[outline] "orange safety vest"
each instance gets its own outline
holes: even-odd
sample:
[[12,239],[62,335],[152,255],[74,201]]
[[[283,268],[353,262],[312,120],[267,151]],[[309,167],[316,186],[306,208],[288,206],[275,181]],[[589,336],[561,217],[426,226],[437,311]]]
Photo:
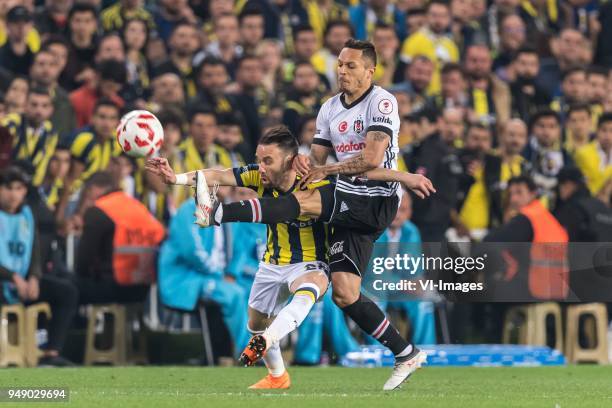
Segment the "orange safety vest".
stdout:
[[542,299],[563,299],[567,297],[569,286],[568,247],[568,234],[555,218],[542,204],[538,199],[521,209],[520,213],[529,218],[534,234],[530,250],[530,264],[528,278],[530,292],[532,296]]
[[157,249],[165,234],[165,228],[147,209],[143,204],[121,191],[117,191],[104,196],[95,201],[95,206],[102,210],[115,224],[113,243],[113,272],[115,281],[121,285],[149,284],[155,281],[155,268]]

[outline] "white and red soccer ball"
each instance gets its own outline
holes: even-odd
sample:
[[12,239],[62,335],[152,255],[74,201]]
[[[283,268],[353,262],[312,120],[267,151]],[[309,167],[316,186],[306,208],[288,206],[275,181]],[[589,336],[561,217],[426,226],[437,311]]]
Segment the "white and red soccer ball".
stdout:
[[117,129],[117,140],[123,150],[127,155],[135,157],[145,157],[153,155],[159,150],[162,145],[164,137],[164,133],[162,125],[155,115],[148,111],[144,110],[134,110],[123,116]]

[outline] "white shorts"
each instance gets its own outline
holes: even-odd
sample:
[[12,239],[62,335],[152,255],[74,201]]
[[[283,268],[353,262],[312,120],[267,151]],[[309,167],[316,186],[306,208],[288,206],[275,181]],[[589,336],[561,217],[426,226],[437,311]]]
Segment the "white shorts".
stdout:
[[260,262],[254,280],[250,293],[248,303],[249,307],[269,316],[276,316],[284,306],[290,296],[290,286],[296,279],[307,273],[315,271],[322,271],[329,277],[329,268],[326,263],[319,261],[311,261],[281,266]]

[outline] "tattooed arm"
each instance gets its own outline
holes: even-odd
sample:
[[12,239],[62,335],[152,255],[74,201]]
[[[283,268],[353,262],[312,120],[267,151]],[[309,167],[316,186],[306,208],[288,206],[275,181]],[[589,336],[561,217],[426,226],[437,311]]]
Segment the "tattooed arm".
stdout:
[[366,145],[359,155],[344,161],[323,166],[328,174],[358,175],[379,167],[383,160],[385,152],[389,144],[390,139],[387,133],[380,131],[369,131],[366,136]]

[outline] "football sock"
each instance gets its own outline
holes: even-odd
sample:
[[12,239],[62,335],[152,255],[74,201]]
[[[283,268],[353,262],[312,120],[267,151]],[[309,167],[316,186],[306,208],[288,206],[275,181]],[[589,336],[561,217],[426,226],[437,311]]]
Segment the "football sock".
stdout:
[[354,303],[342,309],[363,331],[372,336],[382,344],[390,349],[396,357],[403,357],[409,354],[412,350],[412,345],[401,336],[397,330],[385,316],[381,309],[371,300],[361,293],[359,299]]
[[276,198],[264,198],[245,200],[238,202],[220,205],[215,211],[213,217],[216,224],[231,222],[245,222],[269,224],[279,223],[296,219],[300,213],[300,205],[296,198],[292,193],[285,196]]
[[273,344],[277,344],[283,338],[298,327],[306,317],[312,308],[319,296],[319,289],[315,284],[309,283],[303,283],[296,290],[292,299],[279,313],[263,334],[267,341]]
[[[268,370],[269,374],[274,377],[278,377],[282,375],[285,371],[285,367],[279,343],[277,343],[270,346],[263,357],[263,360]],[[249,331],[252,335],[259,334],[263,334],[263,331],[254,331],[247,327]]]

